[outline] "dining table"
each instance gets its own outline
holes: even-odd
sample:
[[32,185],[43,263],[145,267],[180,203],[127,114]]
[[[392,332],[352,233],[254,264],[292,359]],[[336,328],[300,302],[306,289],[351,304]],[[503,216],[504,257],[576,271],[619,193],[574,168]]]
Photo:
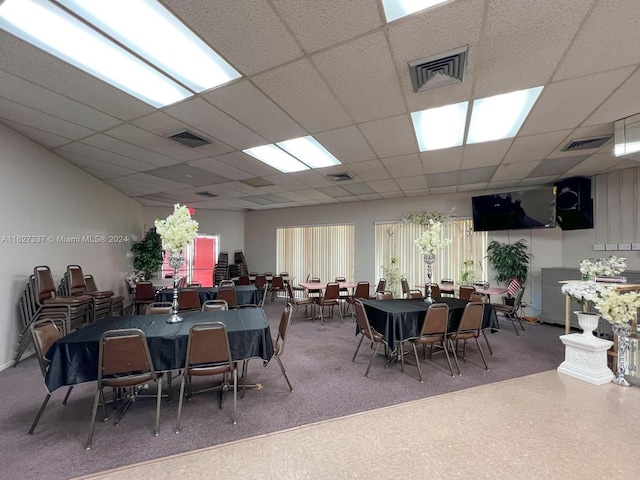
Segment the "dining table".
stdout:
[[[236,285],[235,288],[237,301],[238,305],[259,304],[261,298],[261,294],[255,285]],[[191,288],[195,288],[198,292],[201,304],[208,300],[215,300],[217,297],[218,287],[188,287]],[[156,298],[158,302],[172,302],[173,298],[173,289],[163,289],[157,293]]]
[[[507,292],[507,287],[482,287],[474,285],[475,291],[478,293],[486,295],[490,298],[491,295],[501,295]],[[460,285],[445,282],[445,283],[434,284],[439,286],[441,293],[451,294],[453,295],[457,293],[460,289]],[[414,288],[419,288],[424,289],[427,284],[416,284]]]
[[52,392],[58,388],[97,380],[100,338],[105,331],[112,330],[135,328],[142,330],[145,334],[154,368],[157,372],[168,372],[184,369],[189,331],[192,326],[199,323],[214,322],[222,322],[227,328],[232,359],[237,362],[252,358],[261,358],[266,366],[275,353],[268,321],[264,311],[259,308],[250,308],[224,311],[188,312],[180,313],[184,321],[177,323],[167,323],[168,315],[139,315],[108,317],[85,326],[57,340],[45,355],[50,364],[45,380],[48,391]]
[[[425,316],[431,304],[426,302],[422,299],[401,299],[379,300],[364,299],[362,302],[372,327],[383,335],[385,342],[393,350],[403,341],[420,336]],[[449,316],[447,328],[448,333],[454,333],[459,326],[465,307],[469,302],[461,299],[449,297],[441,297],[434,303],[446,303],[449,307]],[[485,303],[482,326],[483,329],[489,329],[493,332],[498,331],[499,327],[497,316],[495,310],[491,304]]]

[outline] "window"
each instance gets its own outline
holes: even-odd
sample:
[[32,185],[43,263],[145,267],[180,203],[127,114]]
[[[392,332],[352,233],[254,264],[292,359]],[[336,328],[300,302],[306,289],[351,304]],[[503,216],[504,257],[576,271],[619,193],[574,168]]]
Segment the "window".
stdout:
[[[188,283],[198,282],[204,287],[213,287],[213,273],[219,252],[219,235],[205,234],[198,234],[192,245],[189,245],[185,253],[185,262],[178,272],[179,277],[187,276]],[[166,252],[162,268],[162,277],[173,276],[174,272],[173,268],[168,264],[168,255]]]
[[276,272],[286,271],[300,282],[305,281],[308,275],[320,278],[323,282],[332,281],[339,276],[343,276],[348,280],[353,280],[354,274],[354,226],[350,224],[344,225],[309,226],[297,227],[285,227],[277,229],[276,258]]
[[[443,278],[450,278],[460,284],[465,270],[469,272],[467,284],[473,280],[486,280],[487,270],[486,250],[488,237],[487,232],[474,232],[472,226],[472,220],[454,220],[443,224],[442,229],[443,237],[452,239],[452,243],[440,251],[433,266],[433,282],[438,283]],[[408,280],[410,288],[415,288],[414,285],[424,285],[427,280],[427,271],[426,266],[418,252],[415,241],[424,231],[424,227],[420,225],[396,223],[380,223],[375,225],[376,247],[376,272],[384,277],[382,267],[390,265],[391,257],[397,258],[397,265],[400,271]]]

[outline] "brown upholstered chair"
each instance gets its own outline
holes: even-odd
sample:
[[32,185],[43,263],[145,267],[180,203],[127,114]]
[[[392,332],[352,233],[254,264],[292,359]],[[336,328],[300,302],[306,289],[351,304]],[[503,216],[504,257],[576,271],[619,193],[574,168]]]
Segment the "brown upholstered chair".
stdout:
[[265,275],[260,275],[260,274],[255,276],[255,279],[254,284],[259,291],[263,290],[266,284],[268,287],[268,283]]
[[220,403],[222,409],[222,393],[229,387],[227,374],[231,374],[233,379],[233,404],[232,423],[236,424],[237,388],[237,369],[231,355],[227,330],[224,324],[219,322],[195,324],[190,328],[185,361],[185,367],[183,371],[180,389],[178,412],[175,430],[179,434],[181,414],[187,380],[194,376],[208,376],[223,375],[223,385],[211,388],[205,388],[195,392],[191,392],[191,383],[189,380],[189,397],[194,394],[217,389],[221,390]]
[[[120,315],[124,315],[124,300],[123,296],[119,296],[113,295],[111,298],[111,315],[119,314]],[[99,290],[97,287],[94,277],[90,274],[85,274],[84,276],[88,295],[94,292],[98,292]]]
[[374,344],[376,345],[371,354],[365,374],[367,378],[373,360],[381,344],[385,344],[384,338],[383,334],[379,333],[370,325],[367,314],[361,301],[357,299],[354,302],[354,306],[356,314],[356,319],[358,330],[361,335],[361,338],[358,344],[352,360],[354,363],[358,352],[365,337]]
[[228,310],[228,305],[226,301],[221,299],[217,299],[213,300],[208,300],[204,302],[202,306],[201,311],[224,311]]
[[[434,344],[440,344],[444,350],[451,375],[454,376],[450,357],[449,356],[449,339],[447,336],[447,330],[449,314],[449,308],[447,304],[441,303],[434,303],[426,312],[421,331],[420,336],[406,340],[402,343],[408,342],[411,343],[416,363],[420,381],[422,384],[423,380],[421,370],[420,361],[418,357],[417,348],[419,345],[423,345],[423,358],[426,347],[429,344],[431,353]],[[402,355],[402,369],[404,372],[404,358]]]
[[250,277],[246,275],[242,275],[244,276],[240,276],[238,280],[238,285],[249,285],[251,284],[250,279]]
[[370,284],[366,281],[359,281],[356,286],[354,293],[352,296],[347,297],[347,302],[351,309],[351,315],[355,317],[355,310],[353,306],[355,302],[355,299],[368,299],[369,297]]
[[273,276],[271,285],[270,290],[270,296],[271,302],[278,297],[278,293],[285,293],[285,298],[288,296],[284,281],[282,276]]
[[[315,300],[305,295],[301,297],[293,297],[292,287],[289,282],[285,285],[287,287],[290,300],[290,304],[297,309],[302,306],[306,307],[305,308],[305,315],[307,311],[307,307],[311,306],[312,312],[313,317],[313,310],[315,304]],[[307,319],[312,318],[312,317],[307,317]]]
[[134,293],[133,304],[133,314],[140,314],[140,307],[142,306],[146,308],[147,305],[156,301],[156,297],[155,290],[152,283],[148,281],[141,281],[136,284]]
[[477,292],[472,292],[469,298],[470,303],[471,302],[479,302],[488,303],[488,298],[486,294]]
[[154,302],[147,305],[145,313],[147,315],[168,315],[172,314],[172,302]]
[[[316,299],[316,300],[322,297],[322,290],[320,289],[308,289],[307,294],[309,298]],[[318,277],[310,277],[307,283],[321,283],[321,279]]]
[[469,301],[471,294],[475,292],[475,287],[471,286],[461,285],[459,288],[459,295],[458,293],[459,298],[465,300]]
[[424,297],[421,291],[417,289],[410,289],[407,295],[408,300],[409,299],[417,299],[422,298]]
[[201,304],[198,290],[195,288],[191,288],[187,287],[179,290],[178,295],[178,301],[179,311],[183,312],[186,311],[201,311]]
[[410,290],[408,282],[405,276],[401,278],[402,298],[409,298],[409,292]]
[[[30,330],[36,350],[36,354],[43,377],[46,377],[49,366],[49,361],[44,357],[51,346],[60,338],[66,334],[64,319],[58,319],[44,318],[36,320],[30,324]],[[48,392],[45,397],[28,433],[32,435],[52,394]],[[61,404],[66,405],[67,400],[74,386],[70,386]]]
[[[431,286],[431,297],[434,298],[439,298],[442,296],[440,288],[438,284],[432,283]],[[425,284],[425,298],[427,295],[427,290],[428,292],[429,283]]]
[[225,300],[228,304],[228,308],[232,309],[237,307],[238,303],[237,302],[237,298],[236,294],[235,287],[231,286],[222,286],[218,288],[217,299]]
[[68,289],[68,294],[72,296],[85,295],[91,296],[93,300],[93,319],[95,320],[111,316],[112,306],[111,296],[115,295],[113,291],[99,291],[89,292],[86,283],[82,268],[78,265],[68,265],[66,269],[65,279]]
[[[114,391],[118,389],[135,387],[153,381],[157,381],[155,435],[159,435],[159,426],[162,383],[162,377],[156,374],[153,364],[144,332],[138,329],[123,329],[121,330],[110,330],[103,333],[101,337],[99,350],[97,387],[92,412],[90,427],[86,446],[87,450],[91,449],[98,406],[101,399],[104,413],[104,421],[108,420],[106,405],[104,399],[103,387],[112,387]],[[129,396],[120,416],[115,423],[117,424],[124,413],[133,402],[135,395],[135,390]]]
[[458,361],[458,353],[460,340],[463,342],[462,353],[462,359],[466,362],[467,341],[471,339],[475,339],[478,348],[484,365],[485,370],[489,370],[481,347],[478,338],[482,331],[482,327],[484,308],[485,304],[481,302],[469,302],[465,307],[460,323],[456,332],[448,334],[448,337],[454,347],[454,358],[459,376],[460,372]]
[[380,292],[384,292],[386,288],[386,279],[384,278],[380,278],[376,287],[376,289],[373,296],[370,297],[370,299],[376,299],[377,297],[377,293]]
[[226,280],[221,280],[219,284],[220,287],[225,286],[230,286],[234,287],[235,286],[235,282],[233,280],[225,279]]
[[380,300],[389,300],[394,299],[394,297],[393,292],[389,291],[378,291],[380,292],[376,292],[376,296],[375,299]]
[[330,317],[333,317],[333,311],[334,307],[338,307],[339,315],[340,313],[341,323],[343,318],[341,309],[339,308],[340,304],[339,299],[339,284],[336,282],[328,282],[323,295],[320,299],[316,300],[320,310],[320,320],[322,325],[324,322],[324,307],[329,307],[330,311]]
[[518,291],[513,299],[513,304],[509,305],[503,304],[492,304],[496,311],[496,315],[503,316],[510,320],[513,326],[516,335],[520,335],[516,325],[515,320],[517,319],[521,328],[524,332],[524,327],[520,315],[518,314],[520,307],[525,288],[523,285]]

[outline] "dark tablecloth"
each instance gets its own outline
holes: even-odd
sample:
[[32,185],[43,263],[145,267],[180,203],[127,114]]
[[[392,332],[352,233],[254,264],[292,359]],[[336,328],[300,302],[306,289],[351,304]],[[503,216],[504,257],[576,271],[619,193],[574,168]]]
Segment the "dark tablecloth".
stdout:
[[[255,285],[235,285],[237,301],[239,305],[256,304],[260,303],[260,295]],[[215,300],[217,297],[218,287],[195,287],[198,291],[201,304],[208,300]],[[164,289],[157,293],[157,301],[162,302],[173,302],[173,289]]]
[[207,322],[221,322],[226,325],[229,337],[232,359],[238,361],[254,357],[262,358],[265,364],[272,358],[274,350],[268,321],[262,309],[252,308],[226,311],[194,312],[181,313],[184,322],[171,324],[165,322],[169,315],[141,315],[105,318],[79,329],[56,341],[46,355],[51,362],[45,381],[50,392],[64,385],[72,385],[97,380],[99,348],[99,341],[101,334],[110,329],[139,328],[145,333],[154,367],[158,371],[178,370],[184,368],[189,329],[193,324]]
[[[430,306],[421,299],[395,299],[391,300],[366,300],[362,301],[368,316],[371,326],[384,335],[385,340],[391,348],[395,348],[396,341],[400,341],[419,336],[421,331],[426,312]],[[460,322],[467,301],[456,298],[440,297],[436,303],[446,303],[449,307],[448,332],[455,332]],[[496,331],[499,327],[496,313],[492,305],[485,304],[483,320],[483,328],[490,328]]]

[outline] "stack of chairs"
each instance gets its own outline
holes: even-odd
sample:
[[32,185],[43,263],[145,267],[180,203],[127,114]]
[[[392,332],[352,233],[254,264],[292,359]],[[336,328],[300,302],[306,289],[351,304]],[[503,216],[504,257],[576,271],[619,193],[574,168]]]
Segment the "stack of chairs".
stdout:
[[213,285],[219,285],[220,281],[228,278],[228,252],[222,250],[219,254],[218,260],[214,269],[213,278]]
[[[117,296],[113,295],[111,298],[111,315],[124,315],[124,296]],[[88,274],[89,275],[84,275],[85,282],[87,290],[87,293],[91,294],[95,292],[99,292],[94,279],[92,275]]]
[[93,301],[94,314],[93,319],[96,320],[108,317],[112,315],[112,302],[111,298],[115,295],[113,291],[101,291],[89,292],[87,287],[82,269],[79,265],[68,265],[65,274],[62,278],[59,291],[62,295],[69,296],[89,295]]

